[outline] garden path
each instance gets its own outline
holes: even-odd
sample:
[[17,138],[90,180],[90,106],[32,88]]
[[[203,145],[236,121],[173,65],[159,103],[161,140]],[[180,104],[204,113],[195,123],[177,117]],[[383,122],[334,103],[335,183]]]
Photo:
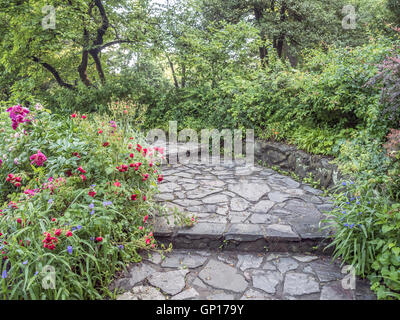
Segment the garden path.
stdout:
[[114,282],[111,289],[118,288],[125,292],[116,299],[140,300],[153,299],[195,299],[218,300],[259,299],[263,300],[280,299],[320,299],[334,300],[375,299],[367,283],[358,279],[354,290],[346,289],[348,274],[343,272],[339,261],[332,261],[328,251],[323,250],[327,244],[330,229],[321,230],[322,220],[328,216],[333,203],[321,191],[264,167],[247,165],[244,160],[215,164],[193,163],[166,165],[163,169],[164,179],[156,199],[167,207],[194,214],[198,217],[198,222],[191,228],[178,227],[173,215],[156,216],[153,222],[155,238],[161,243],[173,243],[174,251],[163,258],[156,252],[149,258],[146,252],[142,263],[132,265],[125,274]]

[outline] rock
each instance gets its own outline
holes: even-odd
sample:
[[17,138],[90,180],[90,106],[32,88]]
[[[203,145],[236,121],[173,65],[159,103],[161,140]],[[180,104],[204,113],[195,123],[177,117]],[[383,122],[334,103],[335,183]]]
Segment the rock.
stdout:
[[280,240],[295,241],[299,241],[300,237],[292,230],[291,226],[287,225],[277,224],[271,224],[273,225],[268,225],[265,227],[266,237],[269,240]]
[[345,290],[342,286],[340,281],[330,283],[322,287],[321,293],[320,300],[354,300],[354,294],[355,293],[350,290]]
[[283,280],[282,276],[279,272],[271,271],[260,271],[254,273],[252,279],[253,277],[253,287],[256,288],[260,289],[266,292],[271,294],[275,294],[276,292],[276,286]]
[[207,296],[207,300],[234,300],[234,296],[232,294],[222,293],[217,293],[212,295],[208,297]]
[[264,235],[262,230],[260,226],[259,225],[249,224],[232,224],[229,228],[225,236],[226,241],[227,240],[246,241],[253,241],[264,238]]
[[200,239],[204,238],[215,239],[219,239],[222,237],[226,227],[226,225],[221,223],[199,223],[190,228],[188,228],[182,229],[178,231],[178,235],[183,236],[190,239]]
[[275,204],[274,202],[267,200],[263,200],[261,201],[260,201],[250,209],[251,212],[258,213],[262,213],[264,214],[268,212]]
[[165,258],[163,262],[161,264],[162,267],[169,267],[176,268],[183,267],[192,268],[196,268],[203,265],[207,259],[207,258],[199,255],[187,253],[172,253],[172,255]]
[[283,274],[287,272],[288,271],[298,269],[296,268],[300,265],[293,259],[288,257],[289,258],[282,258],[275,262],[276,265],[279,271]]
[[230,211],[228,217],[231,223],[242,223],[246,221],[250,214],[251,213],[246,212],[242,212]]
[[220,188],[210,187],[201,187],[197,189],[192,191],[187,192],[187,198],[190,199],[199,199],[211,195],[224,190]]
[[300,256],[299,255],[295,255],[294,257],[293,255],[293,258],[301,262],[306,263],[313,261],[319,258],[316,256],[308,256],[304,255]]
[[250,203],[247,201],[241,198],[237,197],[231,199],[231,203],[230,204],[231,210],[236,211],[243,211],[247,209],[248,208]]
[[185,286],[185,276],[190,271],[186,270],[175,270],[177,271],[160,272],[156,272],[147,278],[151,285],[161,289],[164,292],[171,295],[174,295],[182,291]]
[[318,277],[319,281],[324,282],[326,282],[338,280],[343,278],[344,274],[341,273],[339,266],[335,265],[335,264],[322,261],[315,261],[310,263],[310,266]]
[[132,287],[145,279],[151,274],[155,271],[154,270],[153,268],[145,264],[141,264],[133,267],[130,271],[130,275],[129,282]]
[[266,184],[257,183],[241,182],[240,183],[234,184],[229,184],[228,186],[228,190],[235,193],[249,201],[256,201],[260,200],[260,198],[268,192],[270,191],[270,187]]
[[192,299],[198,296],[199,296],[199,294],[194,288],[190,288],[172,297],[171,300],[185,300]]
[[257,291],[253,289],[250,289],[246,291],[240,299],[241,300],[277,300],[272,296],[268,295],[264,293],[264,294]]
[[137,286],[132,289],[131,292],[127,292],[121,295],[116,298],[118,300],[165,300],[165,298],[161,293],[160,291],[152,287],[148,286]]
[[283,202],[291,198],[292,196],[289,194],[278,191],[274,191],[269,193],[268,194],[269,199],[273,202]]
[[310,275],[302,273],[290,272],[286,274],[283,291],[284,294],[299,296],[297,295],[303,295],[320,292],[319,285],[317,281]]
[[233,291],[234,292],[243,292],[247,288],[248,284],[245,279],[242,275],[238,274],[236,269],[226,264],[213,259],[208,262],[208,263],[199,274],[199,278],[201,278],[204,282],[213,287],[216,288]]
[[212,204],[222,203],[230,201],[229,200],[229,199],[226,195],[218,194],[216,195],[212,195],[207,197],[203,199],[202,198],[203,203]]
[[252,268],[255,269],[255,268],[259,268],[263,260],[263,259],[262,255],[261,257],[254,255],[238,255],[238,260],[237,267],[241,269],[240,270],[244,271],[244,270]]

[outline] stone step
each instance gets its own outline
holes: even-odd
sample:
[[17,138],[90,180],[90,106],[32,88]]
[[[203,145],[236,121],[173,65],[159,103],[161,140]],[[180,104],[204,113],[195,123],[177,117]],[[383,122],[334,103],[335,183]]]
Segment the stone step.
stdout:
[[322,196],[322,192],[269,169],[257,166],[249,166],[243,161],[235,161],[230,163],[208,164],[200,163],[176,164],[163,167],[164,180],[159,187],[161,193],[155,197],[169,210],[174,209],[198,216],[198,223],[191,228],[182,228],[178,226],[172,215],[158,216],[154,219],[154,232],[156,239],[165,244],[171,243],[177,248],[194,248],[198,249],[223,247],[227,249],[246,251],[267,249],[271,251],[304,252],[313,250],[320,253],[330,254],[323,250],[327,243],[330,230],[320,230],[320,223],[326,216],[325,211],[331,209],[332,204],[330,200]]
[[229,252],[217,250],[175,250],[163,257],[159,253],[143,254],[143,262],[129,266],[126,272],[113,282],[110,291],[118,290],[117,300],[270,300],[372,300],[377,297],[370,291],[368,282],[353,277],[351,282],[346,280],[349,276],[337,260],[332,262],[330,258],[307,254],[271,253],[263,251],[243,254],[239,252]]

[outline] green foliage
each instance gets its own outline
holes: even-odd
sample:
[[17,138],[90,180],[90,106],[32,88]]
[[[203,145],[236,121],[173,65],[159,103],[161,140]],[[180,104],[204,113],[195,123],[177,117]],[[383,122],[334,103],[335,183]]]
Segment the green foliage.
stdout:
[[[11,129],[11,122],[3,108],[0,114],[0,137],[3,142],[0,146],[0,208],[1,270],[2,274],[0,294],[3,299],[100,299],[109,293],[108,286],[115,273],[128,263],[139,259],[138,250],[157,248],[148,220],[159,207],[152,201],[152,196],[157,190],[157,183],[162,174],[157,167],[159,156],[158,152],[135,147],[143,141],[141,136],[120,116],[115,124],[110,117],[94,115],[85,118],[78,114],[73,118],[52,114],[38,105],[28,116],[31,120],[20,125],[15,131]],[[43,271],[44,266],[53,266],[55,273],[55,289],[42,288]],[[48,158],[42,165],[34,162],[32,157],[39,150]],[[46,239],[53,237],[54,249]],[[122,170],[122,165],[127,165],[126,170]]]
[[[335,198],[336,208],[330,213],[334,218],[334,225],[336,231],[333,241],[328,247],[335,246],[334,258],[340,257],[355,268],[356,274],[368,277],[372,284],[371,288],[376,292],[379,299],[400,299],[400,293],[400,221],[400,204],[393,203],[383,194],[373,187],[375,181],[359,181],[357,182],[344,182]],[[332,219],[328,223],[332,226]]]

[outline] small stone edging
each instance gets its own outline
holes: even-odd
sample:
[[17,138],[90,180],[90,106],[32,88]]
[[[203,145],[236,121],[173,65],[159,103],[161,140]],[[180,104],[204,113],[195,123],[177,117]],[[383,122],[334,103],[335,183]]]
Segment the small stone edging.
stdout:
[[330,157],[309,154],[297,148],[297,147],[278,142],[256,140],[254,151],[256,159],[261,161],[270,166],[277,166],[281,169],[286,171],[293,172],[301,178],[303,179],[307,177],[311,174],[314,180],[319,181],[321,186],[327,188],[332,186],[343,177],[336,165],[329,163],[334,159]]

